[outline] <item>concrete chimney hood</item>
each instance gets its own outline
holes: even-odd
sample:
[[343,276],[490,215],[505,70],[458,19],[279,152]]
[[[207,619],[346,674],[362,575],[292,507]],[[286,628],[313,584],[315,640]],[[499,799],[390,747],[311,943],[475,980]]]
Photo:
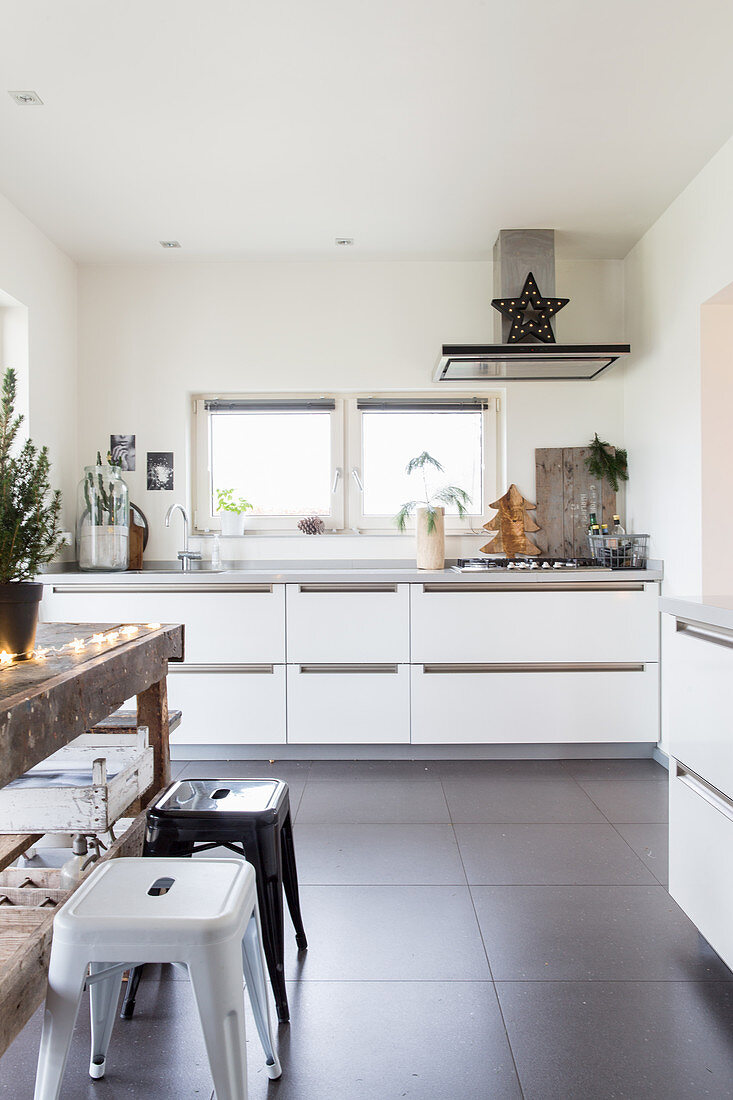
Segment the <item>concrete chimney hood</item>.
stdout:
[[[536,380],[592,380],[608,369],[621,356],[630,353],[629,344],[559,344],[554,342],[554,316],[569,300],[555,298],[555,251],[553,230],[501,230],[494,249],[495,286],[499,295],[491,303],[497,311],[495,318],[495,336],[501,343],[481,345],[443,345],[442,354],[432,378],[436,382],[478,382]],[[520,320],[533,317],[522,326]]]

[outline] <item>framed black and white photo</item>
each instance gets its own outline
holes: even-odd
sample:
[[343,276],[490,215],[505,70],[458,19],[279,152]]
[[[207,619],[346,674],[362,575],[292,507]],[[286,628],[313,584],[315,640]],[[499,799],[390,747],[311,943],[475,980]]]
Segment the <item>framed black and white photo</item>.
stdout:
[[136,435],[112,434],[110,437],[110,451],[113,463],[120,466],[121,471],[133,472],[136,468]]
[[147,452],[147,487],[148,491],[167,490],[174,490],[174,452]]

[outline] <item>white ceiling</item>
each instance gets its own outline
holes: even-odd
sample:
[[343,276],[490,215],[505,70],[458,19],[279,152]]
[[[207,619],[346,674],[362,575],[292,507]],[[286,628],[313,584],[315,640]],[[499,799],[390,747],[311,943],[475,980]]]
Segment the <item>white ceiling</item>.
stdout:
[[[271,258],[485,258],[500,227],[556,227],[562,256],[621,257],[733,132],[733,4],[728,0],[612,0],[258,0],[0,0],[0,190],[67,253],[81,261]],[[35,89],[44,101],[43,107],[18,107],[7,94],[8,89]],[[182,250],[163,253],[158,240],[179,239]],[[334,248],[339,235],[356,237],[353,249]]]

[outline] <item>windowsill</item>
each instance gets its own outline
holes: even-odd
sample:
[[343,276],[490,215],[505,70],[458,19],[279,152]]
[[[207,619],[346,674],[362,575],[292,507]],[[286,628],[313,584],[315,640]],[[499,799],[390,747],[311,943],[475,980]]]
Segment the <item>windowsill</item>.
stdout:
[[[277,538],[314,539],[351,537],[368,538],[415,539],[415,530],[402,533],[393,531],[363,530],[356,530],[348,529],[341,531],[326,531],[317,535],[311,535],[298,531],[281,530],[260,531],[248,531],[244,535],[236,536],[222,535],[219,531],[191,532],[191,538],[200,539],[209,539],[215,537],[237,540],[248,540],[254,538]],[[444,532],[446,537],[486,537],[486,532],[479,530],[449,530]]]

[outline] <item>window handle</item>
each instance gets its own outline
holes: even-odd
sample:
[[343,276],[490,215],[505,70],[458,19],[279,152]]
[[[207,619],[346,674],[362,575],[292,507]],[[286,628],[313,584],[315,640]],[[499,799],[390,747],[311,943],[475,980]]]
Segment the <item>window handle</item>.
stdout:
[[363,483],[356,467],[352,468],[352,476],[358,488],[359,492],[364,493],[364,488]]
[[338,483],[342,475],[341,467],[337,467],[335,470],[333,479],[332,488],[332,494],[336,494]]

